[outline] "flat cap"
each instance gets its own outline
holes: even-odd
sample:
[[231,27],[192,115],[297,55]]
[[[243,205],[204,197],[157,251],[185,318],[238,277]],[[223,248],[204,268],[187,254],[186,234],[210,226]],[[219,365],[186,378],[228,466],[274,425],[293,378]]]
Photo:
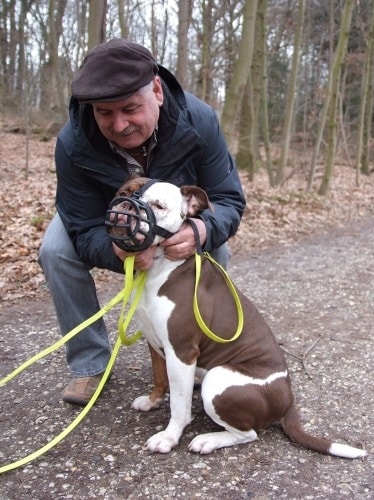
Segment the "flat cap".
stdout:
[[92,49],[88,52],[71,85],[72,96],[82,103],[88,103],[104,101],[117,101],[125,99],[136,93],[139,89],[151,82],[154,77],[158,72],[158,66],[151,52],[141,45],[134,43],[122,38],[115,38]]

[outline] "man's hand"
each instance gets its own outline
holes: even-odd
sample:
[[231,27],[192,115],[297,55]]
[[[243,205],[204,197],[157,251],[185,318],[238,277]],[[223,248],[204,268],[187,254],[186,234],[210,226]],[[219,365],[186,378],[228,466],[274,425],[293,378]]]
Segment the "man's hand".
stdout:
[[121,249],[113,242],[113,249],[116,254],[123,262],[127,256],[135,255],[134,266],[135,270],[141,271],[148,270],[152,266],[153,262],[154,254],[156,250],[157,246],[153,246],[141,252],[135,253],[127,252]]
[[[175,261],[185,259],[195,254],[197,250],[196,242],[194,232],[190,224],[186,222],[184,222],[180,230],[169,238],[160,243],[160,247],[164,248],[166,258]],[[121,249],[113,242],[113,248],[116,255],[123,261],[127,257],[135,254],[134,268],[140,271],[147,270],[153,265],[154,256],[157,246],[152,246],[142,252],[134,253],[128,252]],[[198,230],[201,246],[203,246],[206,240],[206,227],[204,222],[200,219],[194,219],[194,221]]]
[[[179,260],[188,258],[196,253],[197,249],[194,232],[191,226],[188,222],[184,222],[180,230],[174,235],[160,243],[160,247],[163,247],[166,257],[171,260]],[[203,246],[206,240],[207,233],[205,223],[200,219],[193,219],[198,230],[201,246]]]

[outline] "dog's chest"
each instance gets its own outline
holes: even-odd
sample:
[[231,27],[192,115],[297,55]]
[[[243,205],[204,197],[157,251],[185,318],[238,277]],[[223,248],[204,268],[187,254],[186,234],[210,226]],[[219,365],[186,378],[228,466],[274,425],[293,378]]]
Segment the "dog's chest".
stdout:
[[152,268],[148,271],[145,285],[135,315],[139,328],[148,342],[159,352],[164,349],[166,344],[170,345],[168,331],[168,321],[175,307],[175,303],[165,296],[159,296],[160,289],[168,279],[170,274],[180,263],[173,262],[163,259],[156,261]]

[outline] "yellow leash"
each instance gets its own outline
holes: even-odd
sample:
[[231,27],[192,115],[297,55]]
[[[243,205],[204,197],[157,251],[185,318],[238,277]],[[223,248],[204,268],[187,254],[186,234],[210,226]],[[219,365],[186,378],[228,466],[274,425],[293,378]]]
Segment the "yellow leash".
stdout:
[[[33,364],[59,348],[80,332],[103,316],[122,300],[123,302],[122,308],[118,323],[119,334],[112,351],[110,359],[97,388],[87,405],[81,411],[75,419],[59,434],[45,445],[22,459],[1,467],[0,474],[4,473],[19,467],[23,466],[39,457],[54,447],[78,426],[92,408],[104,387],[112,370],[121,345],[128,346],[139,340],[142,334],[138,331],[130,337],[126,334],[128,326],[139,302],[146,279],[146,272],[139,272],[133,280],[135,255],[125,259],[125,283],[124,288],[95,314],[76,327],[54,344],[32,357],[0,381],[0,386],[4,385]],[[238,314],[238,324],[235,334],[229,339],[223,339],[213,333],[202,319],[198,306],[197,295],[201,272],[201,256],[196,253],[196,273],[193,306],[196,321],[203,332],[215,342],[232,342],[240,336],[243,326],[243,313],[240,301],[235,288],[227,273],[209,254],[205,253],[205,257],[213,263],[222,273],[234,298]],[[126,317],[124,317],[127,304],[133,292],[133,300]]]
[[120,320],[123,319],[124,310],[131,294],[134,290],[134,299],[126,319],[126,325],[122,325],[119,335],[113,348],[111,356],[105,371],[96,390],[88,403],[73,421],[58,435],[44,446],[24,458],[9,464],[0,468],[0,474],[4,473],[27,464],[44,454],[64,439],[85,417],[95,403],[101,392],[111,372],[119,351],[121,344],[130,345],[140,338],[141,334],[140,331],[130,337],[126,337],[126,329],[130,321],[140,299],[146,276],[145,272],[138,273],[134,281],[133,277],[134,263],[135,256],[130,256],[125,261],[125,285],[122,291],[115,297],[105,305],[95,314],[72,330],[58,341],[46,349],[31,358],[20,366],[6,377],[0,380],[0,386],[4,385],[31,365],[59,348],[80,332],[85,328],[100,318],[122,300],[123,304]]
[[229,339],[225,339],[218,336],[211,331],[202,318],[198,305],[197,294],[201,271],[201,255],[195,253],[196,269],[196,274],[193,304],[193,308],[196,321],[203,332],[211,339],[219,343],[227,343],[236,340],[240,335],[242,331],[244,323],[244,317],[241,303],[234,285],[226,270],[207,253],[203,254],[212,264],[216,266],[223,276],[233,296],[237,311],[238,317],[238,323],[237,328],[233,336]]

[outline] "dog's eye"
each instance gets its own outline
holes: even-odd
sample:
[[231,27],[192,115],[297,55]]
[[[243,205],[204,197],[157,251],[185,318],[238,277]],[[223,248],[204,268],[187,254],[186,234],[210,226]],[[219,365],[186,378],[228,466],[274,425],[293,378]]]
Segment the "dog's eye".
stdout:
[[163,210],[165,207],[165,206],[158,202],[154,202],[153,204],[152,202],[152,207],[155,209],[159,210]]

